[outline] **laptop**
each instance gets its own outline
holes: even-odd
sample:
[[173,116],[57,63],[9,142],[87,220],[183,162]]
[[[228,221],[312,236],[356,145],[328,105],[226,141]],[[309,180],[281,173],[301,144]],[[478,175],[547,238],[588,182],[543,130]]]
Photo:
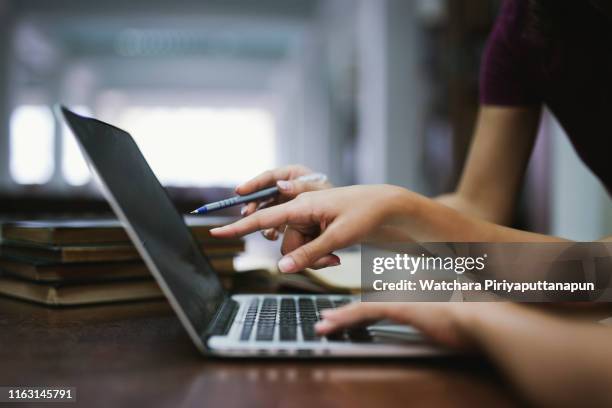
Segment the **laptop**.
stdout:
[[441,350],[421,340],[376,336],[366,327],[342,331],[326,337],[320,337],[315,334],[314,326],[323,310],[341,306],[357,299],[343,295],[228,294],[223,288],[213,267],[194,239],[183,218],[177,211],[132,138],[127,132],[98,120],[80,116],[61,106],[61,114],[73,132],[109,203],[198,350],[205,355],[231,357],[335,357],[426,356],[440,354]]

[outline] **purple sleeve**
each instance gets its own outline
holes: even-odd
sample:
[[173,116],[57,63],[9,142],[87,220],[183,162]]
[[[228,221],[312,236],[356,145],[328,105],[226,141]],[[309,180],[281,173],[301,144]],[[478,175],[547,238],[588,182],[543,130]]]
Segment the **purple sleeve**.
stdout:
[[482,59],[480,75],[480,102],[485,105],[506,106],[520,106],[540,104],[541,100],[538,90],[539,82],[536,77],[534,68],[535,62],[535,57],[533,49],[523,35],[526,6],[526,0],[505,0],[492,32],[487,42]]

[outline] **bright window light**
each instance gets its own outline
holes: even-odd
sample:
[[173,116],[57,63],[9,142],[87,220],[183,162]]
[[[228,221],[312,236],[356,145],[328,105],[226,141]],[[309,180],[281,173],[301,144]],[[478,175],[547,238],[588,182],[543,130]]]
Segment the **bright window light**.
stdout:
[[[78,186],[86,184],[90,181],[91,177],[89,169],[76,140],[71,130],[64,122],[62,128],[62,170],[65,180],[71,185]],[[90,109],[84,106],[71,107],[73,111],[84,116],[91,116],[92,114]]]
[[23,105],[18,107],[13,111],[10,121],[10,171],[13,178],[19,184],[45,184],[51,177],[54,170],[54,130],[55,122],[51,111],[47,106],[39,105]]
[[160,107],[129,107],[122,112],[117,124],[133,136],[156,175],[164,185],[183,186],[233,186],[275,165],[275,133],[273,121],[270,113],[262,109],[246,108],[218,108],[202,107],[182,108]]

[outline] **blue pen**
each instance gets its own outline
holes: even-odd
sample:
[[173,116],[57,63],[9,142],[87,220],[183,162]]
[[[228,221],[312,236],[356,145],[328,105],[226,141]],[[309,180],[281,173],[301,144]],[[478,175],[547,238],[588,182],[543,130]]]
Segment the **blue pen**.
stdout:
[[[279,193],[279,188],[276,186],[268,188],[243,196],[236,196],[212,203],[206,204],[191,212],[191,214],[202,214],[250,202],[271,198]],[[327,177],[323,174],[317,173],[312,174],[299,177],[295,180],[309,182],[317,181],[322,182],[326,181]]]

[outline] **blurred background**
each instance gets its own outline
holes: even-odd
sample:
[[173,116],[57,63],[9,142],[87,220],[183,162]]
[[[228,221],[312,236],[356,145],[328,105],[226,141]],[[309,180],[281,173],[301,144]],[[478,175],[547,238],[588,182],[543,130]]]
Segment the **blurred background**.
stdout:
[[[302,163],[324,173],[337,185],[360,183],[394,183],[431,196],[453,189],[457,181],[469,146],[478,105],[478,73],[481,53],[499,7],[499,0],[104,0],[0,0],[0,214],[1,219],[106,214],[109,210],[93,182],[71,132],[53,115],[52,106],[59,102],[123,128],[133,135],[152,167],[182,212],[229,194],[236,184],[266,169],[290,163]],[[516,227],[583,240],[593,240],[612,231],[612,211],[607,194],[577,158],[554,119],[545,113],[516,219]]]

